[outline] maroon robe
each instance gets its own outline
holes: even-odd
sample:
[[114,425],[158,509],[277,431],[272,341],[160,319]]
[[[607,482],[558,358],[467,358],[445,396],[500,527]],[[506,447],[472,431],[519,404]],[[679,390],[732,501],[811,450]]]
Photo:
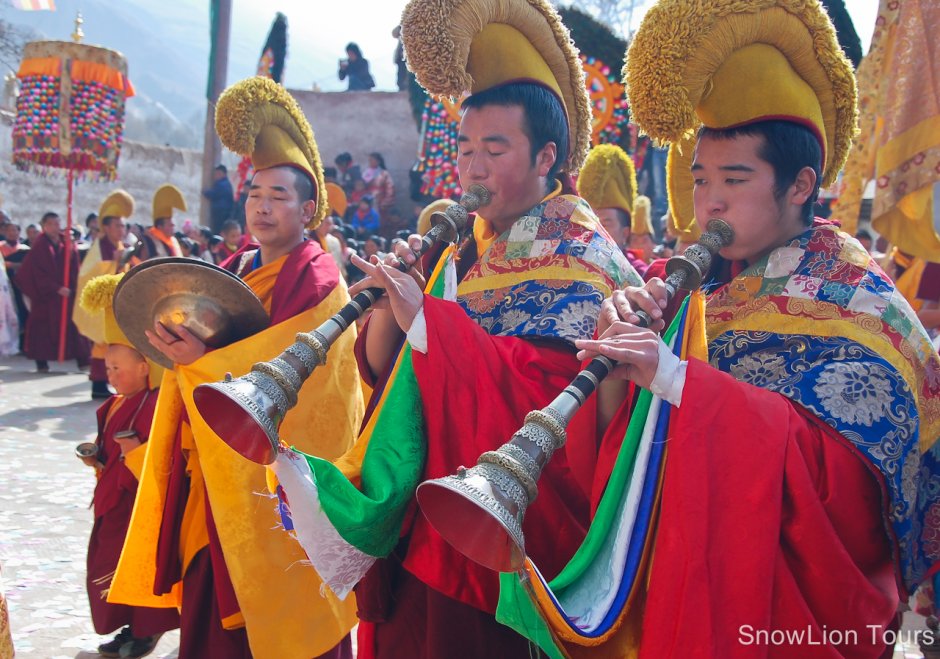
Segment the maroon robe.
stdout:
[[928,262],[924,268],[918,288],[916,298],[920,300],[934,302],[940,301],[940,263]]
[[[23,294],[29,298],[31,306],[25,333],[25,352],[30,359],[37,360],[54,361],[58,359],[59,338],[62,319],[62,297],[57,293],[65,281],[65,251],[64,240],[55,245],[45,234],[41,234],[34,242],[16,274],[15,282]],[[68,285],[71,294],[68,300],[65,359],[77,359],[81,363],[87,362],[90,352],[90,344],[78,331],[72,319],[76,285],[80,263],[77,247],[72,241],[69,265]]]
[[134,637],[152,636],[179,627],[179,617],[175,608],[156,608],[120,605],[106,602],[107,593],[122,550],[125,537],[130,521],[137,489],[137,479],[124,463],[118,443],[114,439],[115,433],[133,429],[142,442],[147,441],[157,398],[157,391],[143,391],[128,398],[110,397],[98,410],[98,435],[96,439],[99,460],[104,466],[98,477],[93,499],[95,521],[89,541],[86,582],[94,628],[98,634],[108,634],[129,624]]

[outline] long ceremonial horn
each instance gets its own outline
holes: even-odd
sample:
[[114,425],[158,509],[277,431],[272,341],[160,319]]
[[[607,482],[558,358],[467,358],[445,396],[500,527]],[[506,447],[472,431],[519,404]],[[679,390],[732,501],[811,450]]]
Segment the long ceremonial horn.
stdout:
[[[271,464],[276,459],[279,443],[278,428],[288,410],[296,406],[298,393],[304,383],[318,366],[325,364],[328,350],[338,337],[384,294],[384,289],[373,287],[361,291],[337,313],[310,333],[298,333],[295,342],[272,361],[255,363],[248,374],[234,379],[229,375],[221,382],[198,385],[194,392],[194,402],[200,413],[215,433],[233,449],[249,460],[262,464]],[[432,228],[423,236],[421,248],[414,253],[418,258],[439,241],[456,242],[468,222],[469,213],[490,203],[490,192],[481,184],[473,184],[462,196],[458,203],[432,215]],[[407,271],[409,267],[399,258],[398,270]]]
[[[555,451],[566,443],[566,428],[575,413],[616,365],[605,356],[598,356],[545,408],[530,412],[525,418],[525,425],[497,450],[484,453],[473,468],[460,467],[455,475],[426,481],[417,487],[417,499],[424,515],[439,534],[461,553],[474,561],[499,572],[518,571],[523,565],[525,554],[522,524],[526,510],[538,494],[537,481]],[[715,254],[734,240],[733,230],[725,221],[715,219],[709,222],[705,233],[680,256],[673,256],[666,264],[667,277],[665,281],[668,300],[680,289],[698,289],[710,269]],[[640,326],[648,327],[653,320],[640,310]]]

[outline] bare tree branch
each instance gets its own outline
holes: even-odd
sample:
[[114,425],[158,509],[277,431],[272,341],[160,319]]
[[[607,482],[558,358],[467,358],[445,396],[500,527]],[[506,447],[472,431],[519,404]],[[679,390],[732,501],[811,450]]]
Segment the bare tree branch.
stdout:
[[[654,0],[570,0],[570,6],[578,9],[610,27],[612,31],[622,37],[627,38],[631,35],[631,28],[636,11],[651,4]],[[569,4],[559,2],[555,4]]]
[[0,17],[0,64],[14,72],[18,70],[24,46],[27,42],[37,39],[36,33],[30,28],[13,24],[4,18]]

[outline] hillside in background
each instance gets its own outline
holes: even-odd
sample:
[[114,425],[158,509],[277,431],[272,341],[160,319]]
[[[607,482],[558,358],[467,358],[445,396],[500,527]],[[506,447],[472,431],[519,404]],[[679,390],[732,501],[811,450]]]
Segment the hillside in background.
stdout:
[[[209,12],[207,0],[175,0],[169,3],[150,0],[56,0],[57,11],[21,11],[0,0],[0,20],[20,30],[31,30],[40,39],[68,40],[73,31],[76,11],[81,10],[86,43],[99,44],[123,53],[128,58],[129,74],[138,94],[128,101],[126,135],[130,140],[190,148],[202,148],[209,49]],[[338,16],[325,16],[305,2],[283,2],[283,9],[288,16],[288,56],[284,82],[291,89],[343,90],[347,84],[336,79],[336,62],[344,53],[345,42],[353,40],[363,44],[379,89],[394,90],[392,55],[396,42],[390,35],[405,0],[392,0],[371,11],[373,22],[337,30]],[[253,74],[277,8],[254,2],[234,2],[228,72],[229,83]],[[356,12],[375,0],[350,0],[346,8]],[[16,69],[18,58],[0,57],[6,69]]]
[[[136,141],[192,148],[201,148],[208,49],[207,16],[195,16],[178,3],[111,2],[104,0],[83,0],[82,5],[84,39],[85,43],[100,44],[123,53],[128,59],[130,77],[138,94],[127,105],[126,137]],[[16,26],[31,29],[39,39],[69,40],[74,28],[74,14],[65,10],[50,12],[23,12],[3,5],[0,18]]]

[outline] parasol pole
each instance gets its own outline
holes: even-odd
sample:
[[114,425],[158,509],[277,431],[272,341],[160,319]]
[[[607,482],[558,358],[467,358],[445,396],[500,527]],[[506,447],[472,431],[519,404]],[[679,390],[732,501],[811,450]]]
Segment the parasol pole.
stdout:
[[[67,225],[64,243],[64,260],[63,287],[70,288],[70,282],[71,248],[72,244],[71,239],[73,203],[73,170],[70,166],[67,170]],[[62,297],[61,317],[58,354],[58,361],[64,361],[65,359],[69,301],[69,294]]]
[[[70,164],[67,170],[67,224],[64,243],[65,254],[64,259],[63,288],[70,288],[71,245],[72,246],[71,236],[73,220],[72,214],[73,210],[73,169]],[[58,361],[65,361],[67,330],[69,316],[68,312],[70,294],[62,296],[61,317],[58,351]],[[75,19],[75,30],[71,36],[74,43],[80,43],[84,36],[81,26],[84,22],[80,12],[78,12]]]

